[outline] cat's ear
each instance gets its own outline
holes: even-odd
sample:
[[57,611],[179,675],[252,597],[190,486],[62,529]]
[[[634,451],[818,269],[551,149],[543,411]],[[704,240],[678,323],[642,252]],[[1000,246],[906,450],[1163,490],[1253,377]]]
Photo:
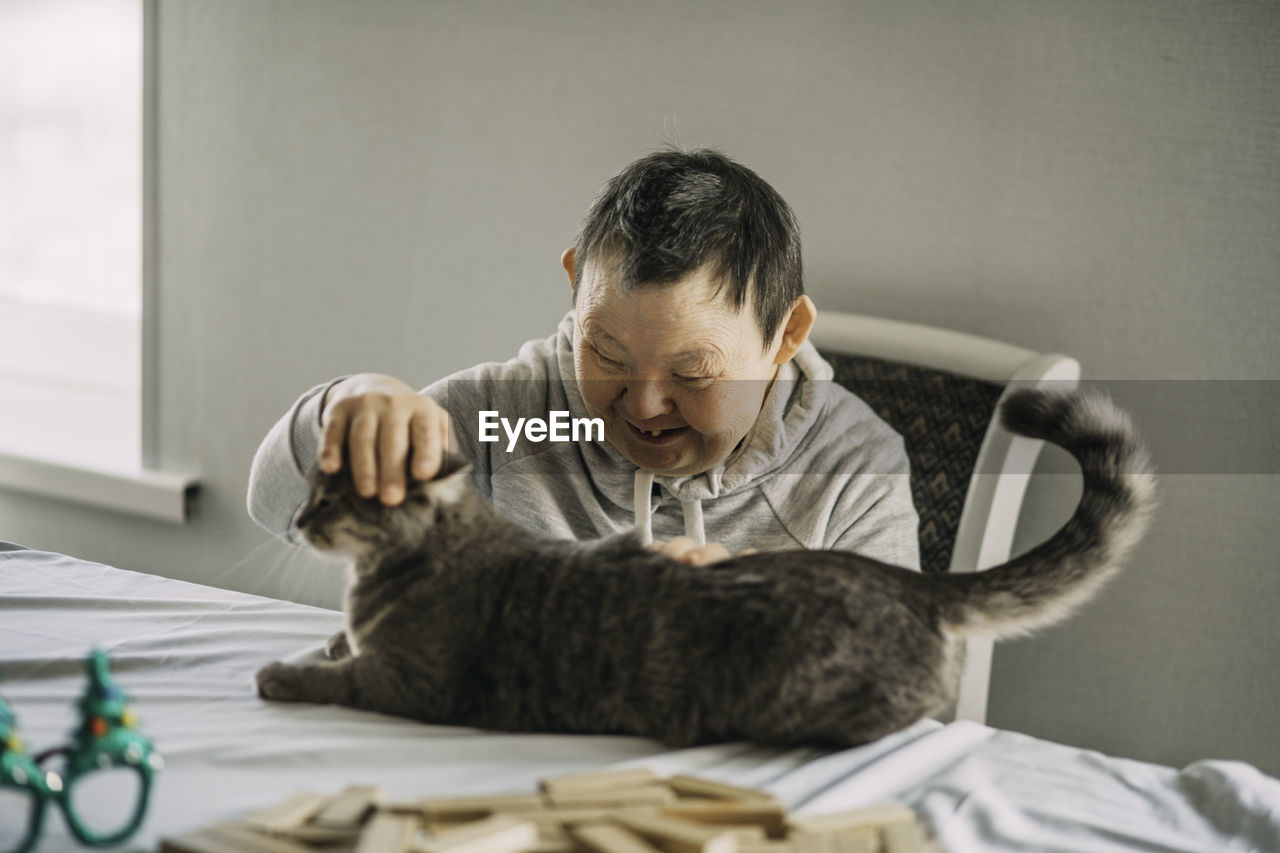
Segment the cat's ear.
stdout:
[[464,493],[471,485],[471,474],[473,466],[469,463],[463,465],[441,478],[429,481],[423,484],[424,491],[434,500],[444,504],[453,504],[460,500]]

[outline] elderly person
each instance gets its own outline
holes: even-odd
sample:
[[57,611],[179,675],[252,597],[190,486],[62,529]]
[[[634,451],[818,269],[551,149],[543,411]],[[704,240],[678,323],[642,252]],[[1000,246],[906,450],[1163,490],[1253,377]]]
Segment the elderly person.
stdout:
[[[432,479],[447,447],[471,461],[476,485],[499,511],[535,530],[559,537],[591,539],[636,526],[654,545],[691,564],[705,564],[746,549],[832,548],[853,551],[897,565],[918,567],[917,525],[902,440],[858,398],[831,381],[832,370],[807,340],[817,310],[803,291],[798,227],[787,203],[755,173],[715,151],[663,151],[637,160],[609,181],[589,209],[575,244],[561,255],[574,305],[551,337],[526,343],[511,361],[479,365],[418,391],[390,375],[360,374],[318,386],[304,394],[266,436],[254,460],[249,489],[249,514],[268,531],[293,538],[292,517],[307,495],[306,475],[317,466],[332,474],[348,463],[360,494],[393,505],[403,501],[406,477]],[[557,412],[603,421],[603,441],[487,440],[480,413],[493,411],[510,422]]]

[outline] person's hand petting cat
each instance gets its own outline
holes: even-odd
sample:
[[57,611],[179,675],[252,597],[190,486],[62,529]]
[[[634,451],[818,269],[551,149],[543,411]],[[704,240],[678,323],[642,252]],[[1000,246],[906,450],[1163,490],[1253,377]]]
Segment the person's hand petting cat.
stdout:
[[332,474],[341,469],[345,450],[358,493],[365,498],[379,497],[383,504],[393,506],[403,501],[406,491],[406,464],[412,451],[411,475],[422,482],[432,479],[439,472],[445,450],[449,445],[449,414],[438,403],[395,377],[382,374],[358,374],[335,384],[329,391],[322,405],[322,435],[318,464],[323,473]]
[[[728,559],[734,556],[722,543],[710,543],[700,546],[690,537],[681,536],[669,541],[656,540],[646,547],[650,550],[662,553],[676,560],[695,566],[704,566]],[[757,549],[749,548],[740,552],[737,556],[743,556],[758,553]]]

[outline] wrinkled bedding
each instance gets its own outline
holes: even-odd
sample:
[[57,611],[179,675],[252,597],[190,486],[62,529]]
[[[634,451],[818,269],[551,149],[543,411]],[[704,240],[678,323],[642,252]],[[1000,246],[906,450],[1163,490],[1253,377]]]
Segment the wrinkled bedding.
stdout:
[[[74,704],[83,689],[83,659],[95,644],[109,651],[118,682],[132,695],[142,726],[166,757],[145,826],[124,849],[153,850],[158,840],[265,805],[297,790],[337,791],[349,783],[378,783],[394,798],[530,791],[540,777],[617,765],[646,765],[663,775],[685,772],[768,789],[801,815],[828,812],[894,799],[913,807],[948,851],[1034,850],[1049,851],[1280,851],[1280,782],[1243,763],[1206,760],[1178,769],[1106,756],[972,723],[926,721],[863,748],[828,753],[813,749],[781,751],[738,743],[674,751],[638,738],[507,734],[429,725],[339,707],[269,704],[255,697],[252,676],[264,662],[313,653],[341,626],[341,613],[122,570],[53,553],[0,544],[0,692],[12,704],[31,752],[65,742],[76,719]],[[58,814],[48,815],[41,851],[78,850]]]

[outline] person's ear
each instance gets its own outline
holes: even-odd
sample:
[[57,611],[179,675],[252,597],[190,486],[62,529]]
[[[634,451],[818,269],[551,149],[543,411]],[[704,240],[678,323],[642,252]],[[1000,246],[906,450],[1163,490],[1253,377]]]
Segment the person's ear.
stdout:
[[561,260],[562,266],[567,274],[572,294],[575,290],[575,248],[571,246],[565,250],[562,254]]
[[796,301],[783,327],[781,344],[773,361],[774,364],[781,365],[791,360],[808,337],[816,319],[816,307],[808,296],[802,294]]

